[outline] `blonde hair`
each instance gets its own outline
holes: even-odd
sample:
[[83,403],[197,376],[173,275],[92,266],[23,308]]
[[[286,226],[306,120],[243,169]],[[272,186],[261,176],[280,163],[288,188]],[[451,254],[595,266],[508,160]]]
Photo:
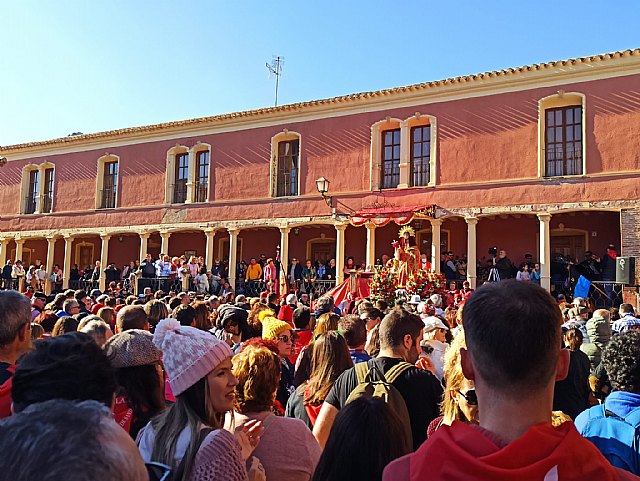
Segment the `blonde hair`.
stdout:
[[446,384],[441,405],[441,411],[443,418],[442,424],[451,425],[454,420],[467,421],[460,410],[457,402],[457,398],[453,396],[452,391],[456,391],[462,388],[466,380],[462,370],[460,358],[460,349],[466,348],[465,335],[462,329],[459,334],[455,337],[445,355],[444,360],[444,377]]

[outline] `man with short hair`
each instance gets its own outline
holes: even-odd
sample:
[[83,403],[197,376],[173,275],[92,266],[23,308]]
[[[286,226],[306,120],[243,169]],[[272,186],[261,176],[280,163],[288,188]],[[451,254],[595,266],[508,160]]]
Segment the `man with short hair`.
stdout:
[[[394,309],[383,319],[379,329],[380,337],[380,353],[378,357],[369,361],[368,364],[374,374],[378,370],[385,374],[393,367],[404,361],[413,365],[419,357],[423,326],[422,320],[416,315],[401,309]],[[439,415],[439,405],[442,394],[442,387],[436,378],[430,372],[411,366],[402,372],[393,383],[404,399],[410,419],[414,450],[418,448],[425,440],[429,423]],[[338,377],[321,408],[313,432],[320,445],[324,447],[328,438],[331,428],[340,409],[344,407],[349,396],[359,383],[355,368],[350,368]]]
[[174,313],[176,319],[182,326],[186,326],[195,327],[195,322],[196,310],[191,306],[182,304],[177,307]]
[[626,332],[631,329],[636,329],[640,328],[640,319],[636,318],[634,308],[630,303],[622,303],[619,308],[620,319],[613,322],[612,326],[612,330],[617,333],[622,333]]
[[0,288],[5,289],[10,289],[11,286],[12,274],[13,265],[12,267],[12,261],[9,259],[3,267],[1,274],[1,282]]
[[575,420],[576,429],[597,447],[613,465],[640,475],[640,447],[637,443],[637,436],[625,437],[624,433],[640,426],[640,332],[631,330],[613,337],[602,353],[602,361],[613,390],[601,405],[594,406],[578,415]]
[[24,352],[28,351],[31,345],[31,307],[27,297],[15,291],[0,291],[0,418],[10,416],[12,380],[16,367],[16,361]]
[[[14,481],[50,480],[83,481],[89,479],[97,481],[147,481],[149,477],[142,458],[132,439],[113,419],[109,409],[95,401],[72,401],[56,399],[34,405],[0,422],[0,471],[2,479]],[[36,452],[37,460],[33,459]]]
[[296,292],[302,280],[302,267],[299,263],[297,258],[293,257],[290,262],[289,269],[287,277],[289,286],[293,292]]
[[246,276],[245,280],[248,282],[261,280],[263,275],[263,271],[261,265],[257,263],[255,257],[252,257],[248,266],[247,267]]
[[369,361],[371,357],[364,349],[367,338],[366,322],[356,315],[348,315],[338,321],[338,328],[345,339],[354,365],[363,362]]
[[143,305],[132,305],[130,306],[126,306],[119,310],[116,319],[116,334],[131,329],[136,329],[149,330],[148,318]]
[[[91,313],[92,300],[90,296],[88,295],[86,291],[82,290],[78,290],[74,292],[74,296],[78,303],[80,310],[80,312],[84,312]],[[100,295],[99,291],[97,289],[98,293],[96,297]]]
[[483,284],[466,303],[462,314],[467,349],[460,349],[461,366],[465,377],[473,381],[480,411],[479,426],[456,422],[449,426],[443,425],[414,453],[396,460],[387,466],[383,474],[383,481],[407,481],[411,479],[448,480],[453,479],[476,480],[601,480],[638,479],[612,467],[593,445],[580,436],[570,421],[555,427],[550,425],[555,381],[566,378],[569,365],[569,351],[561,349],[561,314],[554,300],[547,291],[534,284],[514,281]]
[[37,290],[33,295],[31,299],[31,315],[32,321],[39,315],[43,312],[46,304],[47,298],[46,294]]
[[367,338],[366,343],[368,345],[374,328],[381,323],[382,319],[384,316],[382,312],[378,309],[373,307],[364,309],[360,315],[360,317],[365,323],[367,334]]
[[72,298],[73,299],[67,299],[64,301],[62,310],[57,311],[56,314],[58,318],[68,316],[73,316],[79,314],[81,311],[80,305],[76,299]]
[[13,411],[19,412],[34,404],[53,399],[84,400],[94,400],[100,402],[109,408],[113,407],[115,397],[116,383],[114,371],[106,355],[90,335],[81,332],[73,332],[62,335],[34,341],[34,349],[21,357],[14,375],[12,391]]

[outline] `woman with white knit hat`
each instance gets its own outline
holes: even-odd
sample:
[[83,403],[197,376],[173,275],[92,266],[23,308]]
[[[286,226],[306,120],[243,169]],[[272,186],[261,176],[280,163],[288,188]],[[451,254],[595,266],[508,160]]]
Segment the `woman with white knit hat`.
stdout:
[[163,362],[176,402],[167,410],[155,418],[141,430],[137,441],[139,449],[145,462],[159,462],[172,467],[172,479],[178,481],[195,481],[222,480],[226,481],[265,480],[264,469],[257,458],[251,458],[251,453],[258,443],[263,429],[260,422],[248,423],[232,434],[222,429],[225,413],[232,410],[235,396],[234,390],[238,382],[232,372],[231,358],[233,353],[227,344],[208,333],[192,327],[182,326],[174,319],[163,319],[156,327],[152,342],[163,352]]

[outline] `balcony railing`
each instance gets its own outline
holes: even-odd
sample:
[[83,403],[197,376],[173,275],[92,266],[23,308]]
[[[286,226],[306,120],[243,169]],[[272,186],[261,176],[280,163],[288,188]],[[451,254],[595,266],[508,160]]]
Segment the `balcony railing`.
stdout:
[[52,212],[53,201],[53,197],[52,194],[46,194],[43,198],[42,212],[44,213],[48,213]]
[[177,182],[173,187],[173,203],[185,203],[187,196],[187,189],[186,182]]
[[30,195],[25,198],[25,214],[32,214],[36,212],[38,204],[38,199],[37,195]]
[[582,151],[581,147],[574,148],[570,147],[564,147],[563,146],[550,148],[545,150],[545,161],[546,163],[545,176],[550,177],[557,176],[578,175],[582,175],[583,171],[582,168],[583,166]]
[[102,190],[101,195],[101,201],[100,208],[115,208],[116,202],[116,190],[111,188],[107,188]]
[[208,198],[208,182],[196,181],[194,184],[194,202],[207,202]]

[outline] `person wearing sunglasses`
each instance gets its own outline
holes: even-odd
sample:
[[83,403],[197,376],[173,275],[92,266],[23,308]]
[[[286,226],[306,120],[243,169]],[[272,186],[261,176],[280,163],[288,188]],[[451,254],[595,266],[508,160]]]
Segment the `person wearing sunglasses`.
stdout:
[[441,416],[433,420],[428,429],[428,436],[430,436],[442,425],[450,426],[456,421],[472,424],[478,424],[479,415],[478,402],[473,381],[466,378],[463,373],[460,361],[460,348],[466,348],[464,332],[461,332],[453,341],[444,358],[444,376],[446,383],[441,410]]
[[278,345],[278,351],[281,362],[281,377],[276,396],[276,401],[281,405],[277,407],[284,413],[284,408],[287,404],[290,395],[295,391],[294,380],[294,367],[288,357],[295,352],[293,333],[289,324],[276,318],[271,315],[263,318],[262,323],[262,338],[269,340],[276,341]]

